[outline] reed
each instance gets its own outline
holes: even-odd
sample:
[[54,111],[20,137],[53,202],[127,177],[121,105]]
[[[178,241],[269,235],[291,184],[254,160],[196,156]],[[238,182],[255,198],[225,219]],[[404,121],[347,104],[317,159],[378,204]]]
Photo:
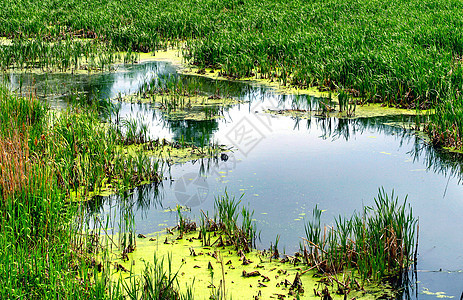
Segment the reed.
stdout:
[[128,299],[138,300],[139,299],[151,299],[186,300],[193,299],[191,288],[187,290],[185,294],[178,293],[178,285],[177,278],[178,272],[173,272],[171,264],[172,258],[168,255],[167,262],[167,271],[164,265],[164,259],[159,260],[154,254],[153,264],[145,263],[145,269],[141,277],[131,277],[128,282],[121,279],[121,284],[124,288]]
[[[238,199],[235,196],[231,195],[225,190],[223,195],[215,197],[214,208],[214,218],[209,218],[208,214],[203,213],[201,218],[200,233],[202,241],[204,246],[210,245],[210,232],[218,232],[222,235],[221,239],[223,244],[232,245],[238,250],[240,249],[246,252],[250,252],[255,244],[257,236],[257,232],[255,223],[252,219],[254,212],[245,207],[241,207],[241,215],[240,213],[239,206],[244,195],[243,193]],[[241,218],[241,226],[238,224]]]
[[[100,115],[95,107],[75,107],[55,117],[52,123],[49,110],[34,97],[20,98],[12,95],[0,87],[0,189],[1,193],[0,212],[0,276],[2,283],[0,290],[0,298],[5,299],[27,298],[32,299],[80,298],[121,299],[125,291],[111,283],[109,273],[111,269],[102,262],[95,262],[95,254],[101,250],[98,241],[100,228],[91,228],[83,220],[82,202],[69,202],[69,195],[76,187],[87,191],[94,190],[109,178],[113,180],[127,177],[125,188],[157,177],[158,165],[155,161],[148,164],[141,155],[135,159],[128,159],[117,151],[119,135],[115,133],[108,138],[108,126],[103,126],[99,121]],[[127,209],[124,229],[128,234],[125,241],[127,245],[133,245],[134,235],[130,240],[130,234],[133,230],[133,220],[128,213],[132,209]]]
[[402,205],[392,191],[390,196],[381,188],[372,207],[365,206],[360,214],[355,214],[350,218],[344,218],[340,216],[336,219],[334,226],[321,226],[321,210],[315,207],[313,211],[312,220],[305,225],[306,237],[304,247],[308,264],[316,268],[322,273],[332,275],[345,271],[355,270],[362,280],[373,280],[378,281],[386,279],[394,280],[406,274],[410,265],[415,261],[415,240],[417,233],[417,221],[412,215],[412,209],[406,202],[406,197]]

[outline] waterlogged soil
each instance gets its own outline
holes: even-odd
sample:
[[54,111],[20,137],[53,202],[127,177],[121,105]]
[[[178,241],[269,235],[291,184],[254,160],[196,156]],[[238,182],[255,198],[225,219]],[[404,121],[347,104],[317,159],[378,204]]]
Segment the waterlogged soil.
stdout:
[[[207,299],[225,287],[226,299],[271,299],[296,298],[298,294],[300,299],[319,299],[327,290],[332,299],[345,299],[336,282],[349,274],[338,274],[333,278],[324,277],[297,261],[295,256],[283,256],[277,259],[271,259],[270,252],[253,250],[249,253],[237,252],[233,246],[203,246],[197,232],[185,234],[180,237],[177,232],[170,234],[162,233],[143,235],[139,235],[136,241],[136,248],[123,259],[117,253],[112,256],[113,280],[128,280],[129,276],[141,276],[147,264],[153,265],[154,255],[159,261],[163,261],[164,270],[167,271],[170,263],[173,274],[177,273],[180,290],[185,293],[189,285],[194,290],[194,299]],[[360,288],[353,283],[353,288],[348,294],[349,299],[354,297],[364,299],[393,298],[394,293],[390,286],[383,284],[375,285],[369,284]],[[297,273],[300,278],[301,288],[294,285]],[[215,242],[219,237],[211,232],[211,243]],[[127,271],[116,271],[120,263]]]

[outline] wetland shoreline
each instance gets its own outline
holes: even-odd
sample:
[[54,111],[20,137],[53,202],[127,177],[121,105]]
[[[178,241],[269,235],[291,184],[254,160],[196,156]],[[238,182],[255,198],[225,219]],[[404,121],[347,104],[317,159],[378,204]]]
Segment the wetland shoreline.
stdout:
[[[126,200],[141,185],[151,184],[155,190],[164,177],[163,165],[186,164],[192,160],[227,158],[231,148],[212,142],[211,138],[236,105],[252,110],[251,103],[230,97],[218,82],[231,82],[270,87],[272,94],[291,95],[295,100],[289,106],[271,108],[262,114],[292,117],[295,129],[304,118],[309,128],[312,116],[326,121],[323,136],[331,130],[331,117],[340,117],[338,135],[349,136],[341,129],[350,127],[344,119],[401,114],[414,116],[411,127],[425,130],[434,146],[460,151],[462,147],[461,56],[460,37],[453,31],[442,37],[441,29],[454,28],[439,13],[458,16],[459,4],[442,1],[435,3],[393,3],[394,10],[378,10],[375,1],[307,3],[289,1],[295,15],[286,9],[275,10],[281,3],[264,1],[261,7],[240,1],[188,3],[197,8],[187,20],[177,4],[149,3],[141,11],[129,5],[114,15],[120,17],[119,23],[105,17],[99,3],[72,3],[62,12],[48,9],[52,2],[45,1],[35,19],[25,20],[30,14],[22,0],[4,8],[0,33],[7,38],[0,42],[0,67],[7,71],[12,65],[27,70],[34,68],[41,74],[56,69],[77,75],[113,73],[118,62],[147,63],[160,60],[172,63],[178,73],[185,75],[182,80],[163,78],[145,82],[145,86],[137,90],[133,102],[156,102],[157,108],[144,104],[147,110],[164,109],[160,116],[174,132],[171,141],[148,138],[145,123],[131,120],[119,124],[117,108],[111,106],[111,101],[96,101],[70,92],[75,101],[66,112],[52,120],[45,116],[46,109],[33,96],[20,98],[0,89],[1,149],[2,237],[0,241],[3,287],[0,291],[1,298],[84,298],[139,299],[142,294],[173,299],[193,299],[195,294],[190,288],[181,289],[173,283],[178,279],[182,283],[183,274],[171,269],[171,259],[154,259],[151,265],[138,270],[144,279],[133,277],[114,283],[113,272],[129,270],[135,260],[137,269],[143,262],[135,259],[151,238],[136,237],[133,203],[122,201],[118,221],[97,217],[89,222],[84,200],[89,197],[94,199],[111,194]],[[345,298],[346,291],[363,288],[363,284],[353,276],[339,279],[344,262],[364,270],[363,280],[378,279],[397,259],[401,272],[416,260],[417,250],[402,250],[398,233],[386,225],[376,231],[387,237],[386,247],[371,250],[370,257],[394,247],[401,255],[378,262],[360,263],[352,258],[360,253],[349,249],[356,245],[345,243],[343,251],[339,251],[336,232],[330,249],[313,241],[304,245],[311,250],[311,259],[301,250],[298,255],[281,256],[294,265],[289,279],[277,283],[285,292],[277,291],[275,297],[290,291],[290,297],[301,295],[301,283],[307,296],[313,292],[305,286],[318,285],[313,294],[316,298],[328,299],[337,292]],[[201,280],[207,292],[200,293],[220,299],[226,298],[224,257],[242,262],[250,258],[226,249],[224,253],[212,251],[201,256],[211,260],[195,269],[207,270]],[[255,269],[237,270],[239,279],[260,279],[252,284],[252,295],[260,297],[270,278],[257,263]],[[315,283],[302,283],[307,278],[299,274],[307,271],[294,262],[296,258],[327,275]],[[396,295],[387,287],[388,293],[371,297],[410,297],[401,293],[409,283],[398,280]],[[334,259],[330,265],[323,253],[349,253],[351,257]],[[301,25],[302,31],[288,32],[288,15]],[[385,32],[374,23],[377,18],[384,18],[393,24]],[[412,17],[404,22],[392,17],[399,11],[411,12]],[[437,19],[439,24],[435,29],[421,33],[427,21]],[[189,79],[190,75],[213,79],[203,86]],[[246,211],[247,230],[252,229],[251,211]],[[107,233],[115,228],[124,233],[117,238]],[[262,262],[263,252],[255,252],[249,255]],[[166,238],[164,246],[174,248],[176,241]],[[67,201],[71,194],[81,194],[79,201]],[[278,235],[269,255],[276,256]],[[456,163],[449,173],[461,173]],[[441,6],[440,10],[426,9],[426,5]],[[352,33],[363,32],[362,42]],[[13,22],[25,25],[19,32]],[[86,11],[88,18],[83,18],[77,11]],[[334,232],[334,226],[328,225],[324,230]],[[181,255],[196,257],[190,250]],[[206,95],[195,92],[209,88]],[[262,150],[260,154],[266,160],[268,153]],[[446,167],[439,165],[442,169],[435,172],[447,172]],[[405,25],[407,34],[397,28]],[[239,234],[236,240],[250,238]],[[48,11],[55,19],[49,22]],[[371,271],[367,264],[376,264]],[[353,15],[346,13],[355,7]],[[381,154],[392,155],[384,149]]]

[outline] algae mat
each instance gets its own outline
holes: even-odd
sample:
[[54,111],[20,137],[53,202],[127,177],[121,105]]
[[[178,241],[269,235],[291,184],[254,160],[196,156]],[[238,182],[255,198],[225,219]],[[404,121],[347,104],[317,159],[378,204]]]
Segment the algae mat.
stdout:
[[289,109],[273,110],[269,109],[264,111],[266,113],[279,116],[284,116],[302,119],[309,119],[313,117],[320,117],[318,116],[326,117],[349,118],[351,119],[360,118],[376,117],[395,116],[401,115],[408,116],[426,115],[428,111],[419,111],[407,109],[403,109],[390,107],[385,107],[380,104],[365,104],[367,105],[357,106],[355,111],[351,114],[334,110],[326,113],[317,110]]
[[[114,254],[113,259],[115,265],[120,264],[126,268],[127,272],[117,271],[114,266],[113,279],[129,280],[131,275],[141,275],[147,263],[153,263],[155,255],[158,260],[163,260],[166,271],[169,259],[174,273],[178,271],[178,283],[181,291],[185,292],[189,288],[193,289],[194,299],[207,299],[225,288],[226,299],[318,299],[327,293],[335,299],[345,299],[336,280],[342,280],[343,275],[339,273],[338,277],[322,277],[313,270],[308,270],[307,266],[294,260],[295,256],[288,256],[284,259],[277,260],[271,259],[268,251],[254,251],[247,253],[237,252],[232,246],[216,247],[203,247],[196,232],[179,238],[175,235],[159,233],[145,236],[139,235],[136,241],[136,249],[127,255],[128,259],[123,260],[120,255]],[[374,299],[381,297],[392,298],[394,294],[391,288],[386,285],[365,285],[363,289],[351,290],[347,297],[351,298]],[[300,285],[293,285],[299,281],[295,278],[299,273]],[[217,240],[219,236],[211,237],[211,242]],[[296,287],[301,285],[302,289]]]

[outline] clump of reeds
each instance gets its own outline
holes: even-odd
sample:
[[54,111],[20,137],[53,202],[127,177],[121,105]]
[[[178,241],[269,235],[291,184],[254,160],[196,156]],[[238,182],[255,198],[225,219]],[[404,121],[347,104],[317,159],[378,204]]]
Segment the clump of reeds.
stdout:
[[218,232],[220,236],[220,243],[224,245],[233,245],[237,250],[241,249],[246,252],[251,251],[252,247],[255,246],[255,241],[257,237],[256,226],[252,220],[253,214],[248,208],[244,207],[241,208],[241,215],[240,212],[239,205],[244,194],[237,199],[235,196],[231,195],[225,190],[224,195],[215,197],[214,208],[215,215],[213,219],[208,217],[208,215],[203,213],[200,229],[200,234],[204,245],[210,245],[210,236],[207,238],[207,234],[211,232]]
[[155,254],[154,257],[153,264],[145,263],[145,269],[141,276],[133,276],[125,281],[121,279],[119,284],[124,288],[127,298],[136,300],[141,299],[153,299],[186,300],[193,299],[193,295],[190,287],[185,294],[178,293],[178,284],[177,280],[178,272],[173,272],[171,263],[172,261],[171,255],[167,257],[167,271],[164,265],[164,259],[159,260]]
[[321,226],[321,210],[315,207],[313,211],[313,219],[305,225],[306,237],[303,251],[307,263],[321,272],[332,275],[340,272],[355,270],[362,279],[381,280],[387,278],[394,278],[403,274],[414,261],[415,257],[415,240],[417,232],[417,220],[413,217],[411,207],[407,204],[405,199],[403,203],[399,203],[399,199],[393,194],[389,195],[381,188],[374,205],[364,207],[362,212],[355,214],[350,218],[337,217],[334,226]]
[[459,150],[463,149],[463,138],[462,134],[463,128],[463,96],[458,92],[453,92],[437,104],[434,113],[429,115],[429,122],[425,125],[424,129],[429,135],[433,144],[437,146],[441,146],[448,147]]

